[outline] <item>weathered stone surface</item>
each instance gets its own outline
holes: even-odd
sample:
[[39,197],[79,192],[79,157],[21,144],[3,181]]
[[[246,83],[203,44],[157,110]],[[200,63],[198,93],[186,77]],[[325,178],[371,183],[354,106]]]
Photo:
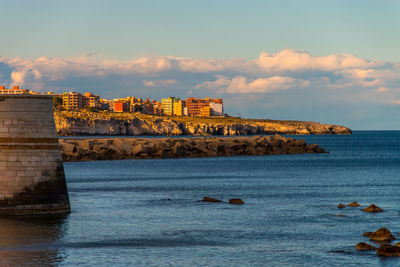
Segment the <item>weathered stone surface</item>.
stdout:
[[373,204],[372,204],[368,207],[361,210],[363,211],[373,213],[379,212],[383,212],[384,210],[380,208]]
[[377,248],[373,246],[363,242],[361,242],[356,245],[356,249],[360,251],[366,251],[377,250]]
[[341,208],[345,208],[345,205],[341,203],[339,203],[337,207],[338,208],[343,209]]
[[231,204],[245,204],[245,203],[242,199],[238,198],[236,199],[230,199],[229,202]]
[[231,137],[218,138],[214,137],[174,138],[89,138],[86,140],[65,138],[60,142],[63,153],[62,153],[64,161],[110,160],[115,159],[146,158],[165,158],[198,157],[233,156],[246,155],[269,155],[284,154],[307,153],[322,153],[323,150],[319,149],[309,150],[303,141],[299,141],[293,138],[287,138],[277,135],[273,136]]
[[352,207],[359,207],[360,205],[360,204],[356,202],[352,202],[348,204],[347,205],[347,206]]
[[378,248],[377,253],[378,255],[385,256],[400,256],[400,247],[396,246],[394,246],[387,244],[383,244]]
[[396,239],[392,234],[387,228],[381,228],[374,232],[370,233],[368,236],[370,240],[378,242],[389,242]]
[[206,197],[203,197],[202,201],[205,202],[221,202],[223,201],[214,198],[205,196]]

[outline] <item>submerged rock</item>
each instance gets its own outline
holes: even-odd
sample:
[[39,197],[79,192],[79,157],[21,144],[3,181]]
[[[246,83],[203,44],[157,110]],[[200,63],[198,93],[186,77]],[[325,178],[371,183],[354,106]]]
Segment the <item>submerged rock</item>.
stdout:
[[341,203],[339,203],[337,207],[338,208],[343,209],[341,208],[345,208],[345,205]]
[[377,250],[377,248],[373,246],[363,242],[361,242],[356,245],[356,249],[360,251],[366,251]]
[[356,202],[352,202],[348,204],[347,205],[347,206],[352,207],[359,207],[360,205],[360,204]]
[[239,198],[235,199],[230,199],[229,202],[231,204],[245,204],[244,201]]
[[202,201],[205,202],[221,202],[223,201],[214,198],[205,196],[206,197],[203,197]]
[[372,213],[379,212],[383,212],[384,210],[380,208],[373,204],[372,204],[368,207],[361,210],[363,211]]
[[377,253],[378,255],[385,256],[400,256],[400,247],[396,246],[394,246],[387,244],[383,244],[378,248]]
[[389,242],[396,239],[392,234],[387,228],[381,228],[376,231],[377,232],[372,232],[372,233],[368,235],[369,239],[377,242]]

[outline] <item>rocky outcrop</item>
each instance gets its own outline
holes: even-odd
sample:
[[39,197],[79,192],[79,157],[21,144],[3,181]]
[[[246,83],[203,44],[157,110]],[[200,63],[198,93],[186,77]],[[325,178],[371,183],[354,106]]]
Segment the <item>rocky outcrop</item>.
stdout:
[[400,247],[394,246],[387,244],[383,244],[378,248],[377,253],[378,255],[385,256],[400,256]]
[[206,197],[203,197],[202,201],[205,202],[221,202],[223,201],[214,198],[205,196]]
[[373,204],[372,204],[368,207],[361,210],[363,211],[373,213],[379,212],[383,212],[384,210]]
[[234,199],[229,199],[229,203],[232,204],[245,204],[245,203],[242,199],[238,198]]
[[361,242],[356,245],[356,249],[360,251],[366,251],[377,250],[377,248],[373,246],[363,242]]
[[341,203],[339,203],[337,207],[337,208],[341,209],[345,208],[345,205]]
[[148,135],[246,135],[279,134],[304,135],[313,134],[352,134],[351,130],[343,126],[302,121],[255,120],[249,119],[227,118],[203,118],[154,116],[141,114],[129,113],[118,114],[112,113],[88,112],[78,112],[56,111],[54,117],[58,133],[61,136],[98,135],[125,135],[129,136]]
[[360,204],[356,202],[352,202],[348,204],[347,205],[347,206],[352,207],[359,207],[360,205]]
[[276,135],[272,136],[230,137],[203,137],[169,138],[91,138],[80,139],[66,138],[60,139],[63,161],[82,161],[103,160],[126,159],[166,158],[199,157],[233,156],[246,155],[266,155],[289,154],[316,153],[326,153],[326,151],[315,144],[307,144],[303,139],[299,140],[292,138]]
[[389,242],[396,239],[392,234],[387,228],[381,228],[374,232],[367,232],[362,235],[365,236],[369,237],[370,240],[378,242]]

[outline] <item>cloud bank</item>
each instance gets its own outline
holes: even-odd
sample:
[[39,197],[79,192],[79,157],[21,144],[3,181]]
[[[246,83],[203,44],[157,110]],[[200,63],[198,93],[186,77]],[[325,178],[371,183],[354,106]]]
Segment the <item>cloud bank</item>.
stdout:
[[[229,59],[209,59],[163,56],[147,56],[124,61],[111,60],[95,54],[79,55],[72,58],[52,58],[42,57],[34,59],[0,57],[0,83],[7,86],[18,85],[38,91],[63,91],[74,90],[83,92],[90,91],[109,98],[133,95],[144,97],[159,98],[165,96],[173,96],[224,97],[227,111],[233,114],[236,112],[246,116],[266,117],[279,111],[284,117],[290,115],[285,108],[295,107],[306,110],[311,106],[318,108],[322,105],[334,107],[340,105],[351,111],[351,106],[398,106],[400,97],[400,67],[399,63],[363,59],[351,54],[335,54],[323,56],[317,56],[304,51],[285,49],[276,53],[261,52],[258,58],[252,59],[233,58]],[[293,119],[304,119],[303,117],[297,118],[301,112],[293,112]]]

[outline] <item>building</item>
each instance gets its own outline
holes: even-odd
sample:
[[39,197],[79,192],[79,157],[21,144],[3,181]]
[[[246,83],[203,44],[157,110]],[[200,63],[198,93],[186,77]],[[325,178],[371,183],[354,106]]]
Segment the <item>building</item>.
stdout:
[[129,112],[130,110],[130,106],[128,102],[127,101],[119,100],[117,101],[113,101],[114,105],[114,112]]
[[98,95],[94,95],[94,94],[90,92],[86,92],[82,97],[83,107],[89,107],[93,108],[97,110],[98,109],[102,109],[102,106],[100,102],[100,98]]
[[185,103],[185,102],[181,100],[178,100],[173,103],[173,115],[178,116],[183,116],[183,111]]
[[29,92],[29,90],[27,89],[22,89],[18,87],[20,86],[13,86],[13,88],[12,89],[8,89],[4,87],[6,86],[0,86],[0,94],[28,94]]
[[78,110],[83,108],[83,98],[82,94],[75,92],[66,92],[62,94],[62,104],[64,109],[69,110]]
[[162,106],[163,114],[166,115],[170,116],[173,115],[173,108],[174,102],[180,100],[174,97],[170,97],[168,98],[163,98],[161,102],[162,102]]
[[213,99],[210,101],[211,115],[212,116],[222,116],[224,115],[223,106],[223,100],[221,99]]
[[211,117],[211,107],[209,106],[204,106],[200,108],[200,112],[198,116],[201,117]]
[[188,116],[196,117],[200,116],[200,111],[202,107],[209,107],[210,105],[210,98],[198,99],[199,98],[190,97],[189,98],[185,100],[186,106],[188,110]]

